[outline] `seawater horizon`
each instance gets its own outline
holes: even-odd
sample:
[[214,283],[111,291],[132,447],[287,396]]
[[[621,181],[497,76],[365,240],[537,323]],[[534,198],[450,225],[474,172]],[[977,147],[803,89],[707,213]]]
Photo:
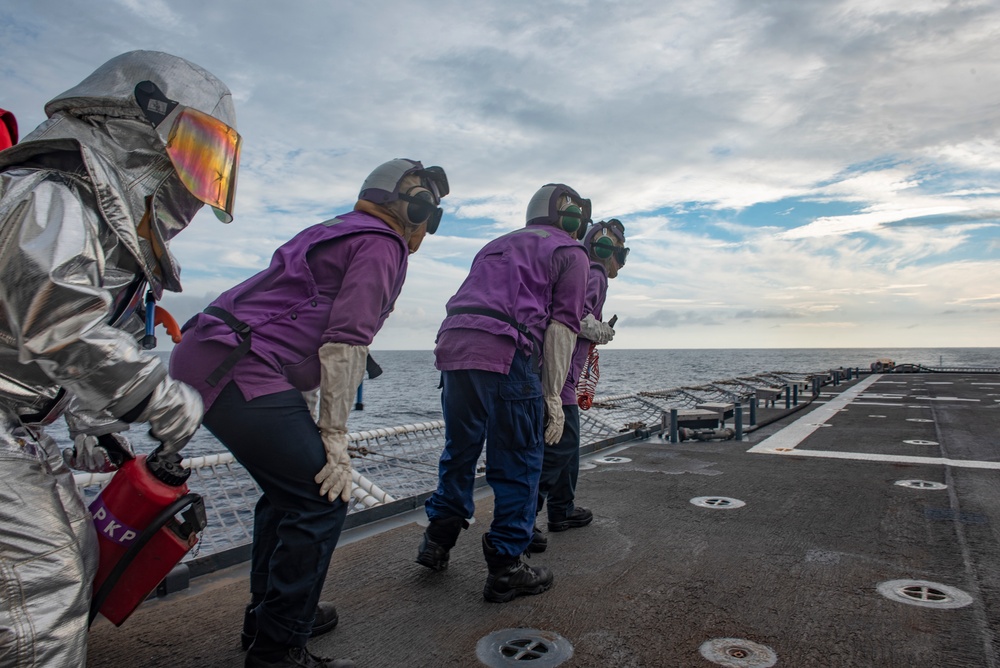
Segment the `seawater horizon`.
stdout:
[[[757,348],[615,349],[613,343],[599,351],[600,380],[597,387],[597,397],[704,384],[736,377],[769,372],[813,373],[838,368],[867,368],[879,357],[888,357],[899,363],[960,367],[1000,367],[1000,347],[926,348]],[[434,367],[432,350],[372,350],[371,354],[384,370],[380,377],[363,382],[360,395],[363,410],[351,410],[347,427],[352,432],[441,420],[439,373]],[[187,457],[219,453],[227,450],[203,427],[197,432],[182,454]],[[155,445],[143,425],[138,425],[127,433],[138,452],[149,452]],[[68,433],[61,419],[48,429],[57,440],[69,444]],[[170,351],[154,351],[166,362]]]

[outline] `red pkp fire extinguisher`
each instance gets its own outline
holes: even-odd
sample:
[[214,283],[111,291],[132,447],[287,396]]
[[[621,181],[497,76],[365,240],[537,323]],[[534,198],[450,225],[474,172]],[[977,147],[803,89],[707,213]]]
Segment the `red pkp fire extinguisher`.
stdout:
[[[199,495],[190,493],[186,483],[191,471],[181,466],[181,458],[178,454],[163,455],[158,448],[147,457],[143,455],[126,461],[90,506],[99,539],[100,557],[90,612],[91,624],[99,612],[119,627],[180,560],[198,541],[197,533],[204,529],[207,523],[203,500]],[[182,523],[174,517],[186,507],[190,507],[182,515]]]

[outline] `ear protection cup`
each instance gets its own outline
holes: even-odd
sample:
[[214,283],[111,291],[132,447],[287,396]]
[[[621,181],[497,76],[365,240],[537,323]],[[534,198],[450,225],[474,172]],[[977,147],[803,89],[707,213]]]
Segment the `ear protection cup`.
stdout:
[[582,221],[582,211],[578,206],[571,204],[560,212],[559,223],[560,228],[574,236],[579,229]]
[[424,223],[430,216],[434,208],[433,196],[428,190],[421,190],[413,195],[409,195],[406,213],[408,219],[411,224],[418,225]]
[[594,241],[591,247],[591,251],[596,258],[603,260],[610,258],[614,254],[615,248],[614,243],[610,237],[602,236]]
[[426,223],[427,227],[427,233],[432,234],[436,232],[442,216],[442,210],[436,206],[434,193],[422,188],[413,188],[410,192],[414,194],[400,194],[399,199],[408,203],[405,212],[409,224],[418,225]]

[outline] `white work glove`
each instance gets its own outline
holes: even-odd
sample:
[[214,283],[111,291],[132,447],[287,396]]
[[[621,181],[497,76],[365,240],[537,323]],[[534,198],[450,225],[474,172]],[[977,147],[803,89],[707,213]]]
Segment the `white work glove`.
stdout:
[[587,314],[581,322],[581,327],[580,336],[593,342],[599,345],[603,345],[608,343],[614,338],[614,331],[610,326],[603,322],[597,320],[593,314]]
[[124,461],[134,458],[134,450],[126,437],[116,432],[99,436],[84,434],[77,435],[74,439],[74,447],[64,449],[62,455],[65,463],[73,469],[95,473],[109,473],[117,470]]
[[204,412],[202,399],[198,392],[181,382],[166,376],[154,389],[145,408],[135,422],[149,422],[151,436],[162,443],[160,450],[162,454],[175,454],[185,446],[201,424]]
[[545,331],[543,349],[543,372],[542,376],[543,393],[547,416],[544,437],[545,444],[550,445],[557,443],[561,439],[565,420],[560,395],[566,381],[577,337],[568,327],[553,319]]
[[326,343],[319,350],[321,373],[319,419],[318,423],[327,458],[327,462],[313,480],[320,485],[320,495],[333,502],[338,496],[345,502],[349,501],[352,489],[352,472],[348,448],[346,425],[353,398],[364,374],[368,350],[367,346],[355,346],[339,343]]

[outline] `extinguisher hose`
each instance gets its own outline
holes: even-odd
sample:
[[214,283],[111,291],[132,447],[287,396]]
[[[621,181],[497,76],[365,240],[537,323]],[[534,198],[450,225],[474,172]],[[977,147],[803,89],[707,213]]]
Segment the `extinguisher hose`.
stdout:
[[92,623],[105,601],[124,572],[152,537],[178,513],[186,506],[196,502],[201,498],[199,494],[190,493],[180,497],[156,515],[148,526],[143,530],[116,564],[92,599],[89,616],[88,626]]

